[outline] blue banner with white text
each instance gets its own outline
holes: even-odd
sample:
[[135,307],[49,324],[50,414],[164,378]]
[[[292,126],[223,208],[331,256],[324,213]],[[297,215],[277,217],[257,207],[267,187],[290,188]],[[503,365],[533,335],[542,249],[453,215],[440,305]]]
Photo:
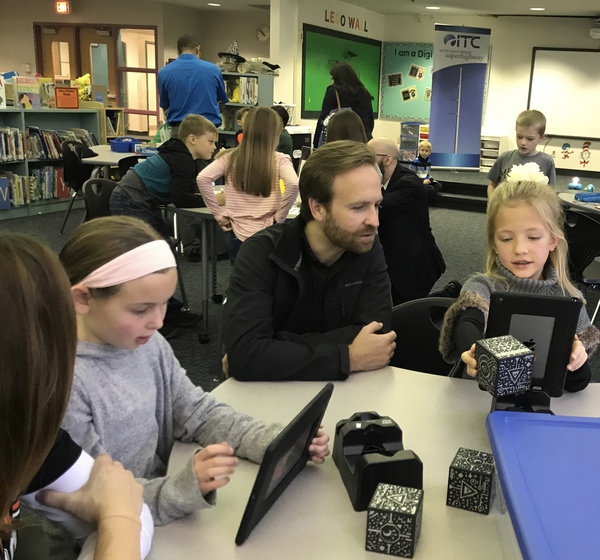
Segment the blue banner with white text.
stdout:
[[491,29],[435,24],[429,141],[432,143],[431,161],[435,167],[469,168],[480,168],[481,131],[484,95]]

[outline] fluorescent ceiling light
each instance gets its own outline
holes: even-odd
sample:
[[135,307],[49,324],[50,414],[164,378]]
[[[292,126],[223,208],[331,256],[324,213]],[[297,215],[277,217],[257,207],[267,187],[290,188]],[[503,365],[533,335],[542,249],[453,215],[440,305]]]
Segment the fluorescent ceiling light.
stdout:
[[441,8],[437,6],[427,6],[426,9],[431,10],[438,10]]
[[210,2],[206,4],[209,6],[215,7],[219,7],[222,5],[218,3],[212,3]]
[[546,9],[542,7],[534,7],[530,8],[530,11],[545,11]]

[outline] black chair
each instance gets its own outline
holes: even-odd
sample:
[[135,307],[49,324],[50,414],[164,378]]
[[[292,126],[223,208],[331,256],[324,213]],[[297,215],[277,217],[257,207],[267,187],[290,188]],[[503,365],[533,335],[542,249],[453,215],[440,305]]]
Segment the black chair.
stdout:
[[[84,183],[90,178],[95,166],[87,164],[83,164],[81,161],[83,157],[88,157],[92,155],[98,155],[93,152],[84,144],[80,142],[71,140],[63,141],[61,146],[64,166],[64,179],[65,183],[72,191],[70,201],[62,224],[59,233],[62,234],[76,198],[80,198],[83,196],[82,189]],[[84,216],[83,222],[87,218]]]
[[438,350],[440,331],[443,318],[448,308],[455,300],[451,298],[435,297],[429,297],[411,301],[395,306],[392,311],[392,329],[397,333],[396,348],[390,365],[401,368],[427,373],[447,376],[454,365],[445,362]]
[[118,183],[108,179],[98,178],[92,178],[85,182],[82,189],[86,208],[86,219],[89,220],[96,218],[110,215],[110,207],[109,203],[111,194]]
[[[600,216],[587,212],[574,209],[568,209],[565,214],[565,224],[564,228],[569,250],[569,272],[572,280],[583,285],[585,291],[588,287],[596,290],[600,289],[600,264],[595,259],[600,256]],[[600,307],[600,300],[591,319],[593,323]]]
[[126,157],[119,160],[118,164],[118,168],[119,178],[122,179],[130,168],[136,165],[143,157],[136,155]]

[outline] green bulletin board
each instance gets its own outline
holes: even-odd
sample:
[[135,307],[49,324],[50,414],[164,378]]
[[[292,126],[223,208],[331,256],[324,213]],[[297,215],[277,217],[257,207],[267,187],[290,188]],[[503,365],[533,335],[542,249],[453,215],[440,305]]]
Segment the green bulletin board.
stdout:
[[319,117],[326,88],[331,84],[330,69],[335,62],[347,62],[352,65],[362,82],[374,98],[372,103],[374,115],[377,118],[379,107],[379,95],[381,50],[382,42],[371,39],[365,38],[310,25],[303,24],[303,57],[301,118],[315,118]]
[[381,79],[382,100],[381,107],[381,118],[397,119],[424,122],[429,122],[432,78],[433,54],[433,45],[425,43],[384,43]]

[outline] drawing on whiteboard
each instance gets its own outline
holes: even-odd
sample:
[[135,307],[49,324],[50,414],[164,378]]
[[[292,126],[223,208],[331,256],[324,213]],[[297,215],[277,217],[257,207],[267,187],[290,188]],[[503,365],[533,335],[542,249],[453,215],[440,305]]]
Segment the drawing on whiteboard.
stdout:
[[591,142],[587,141],[583,143],[582,150],[580,154],[580,163],[584,168],[589,162],[589,161],[591,154],[589,148],[591,146]]
[[562,152],[561,150],[562,155],[562,159],[569,159],[570,155],[574,153],[574,151],[569,149],[572,147],[569,143],[564,143],[562,146]]

